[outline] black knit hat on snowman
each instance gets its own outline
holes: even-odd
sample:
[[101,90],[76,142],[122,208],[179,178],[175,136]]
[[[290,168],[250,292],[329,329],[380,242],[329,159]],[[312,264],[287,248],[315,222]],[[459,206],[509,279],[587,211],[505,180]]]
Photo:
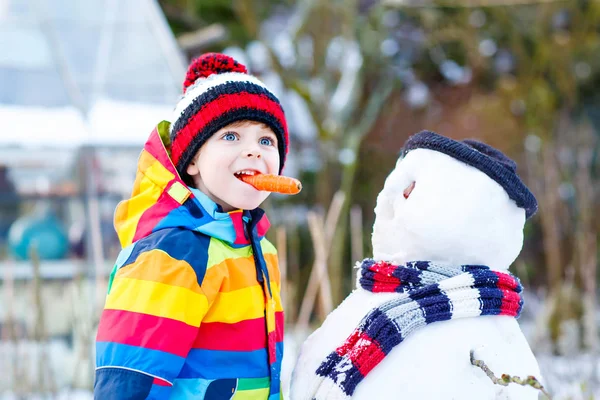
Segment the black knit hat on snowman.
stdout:
[[405,156],[409,151],[420,148],[437,151],[452,157],[480,170],[501,185],[511,199],[516,202],[517,206],[525,210],[527,219],[534,215],[538,208],[537,200],[516,173],[516,163],[498,150],[480,141],[469,139],[458,141],[442,136],[431,131],[421,131],[408,139],[403,148],[401,155]]

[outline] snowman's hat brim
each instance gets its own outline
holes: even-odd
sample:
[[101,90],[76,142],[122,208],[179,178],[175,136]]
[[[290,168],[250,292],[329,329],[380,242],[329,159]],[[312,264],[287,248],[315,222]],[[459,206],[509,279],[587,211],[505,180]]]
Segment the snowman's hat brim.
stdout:
[[536,213],[538,206],[536,198],[518,176],[516,172],[516,163],[498,150],[484,143],[474,140],[457,141],[440,135],[430,131],[421,131],[408,139],[402,150],[403,156],[412,150],[421,148],[437,151],[452,157],[478,169],[502,186],[512,200],[516,202],[518,207],[525,209],[527,220]]

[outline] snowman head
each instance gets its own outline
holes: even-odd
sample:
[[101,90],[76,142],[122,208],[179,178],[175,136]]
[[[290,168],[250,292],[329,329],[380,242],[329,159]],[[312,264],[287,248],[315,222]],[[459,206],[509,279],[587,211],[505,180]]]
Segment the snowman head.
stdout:
[[374,258],[399,263],[420,260],[435,261],[459,265],[464,264],[482,264],[496,270],[506,270],[519,254],[522,247],[524,222],[537,211],[536,199],[516,174],[516,164],[498,150],[480,142],[469,140],[458,142],[429,131],[423,131],[413,136],[407,141],[395,168],[387,178],[383,190],[378,195],[372,239]]

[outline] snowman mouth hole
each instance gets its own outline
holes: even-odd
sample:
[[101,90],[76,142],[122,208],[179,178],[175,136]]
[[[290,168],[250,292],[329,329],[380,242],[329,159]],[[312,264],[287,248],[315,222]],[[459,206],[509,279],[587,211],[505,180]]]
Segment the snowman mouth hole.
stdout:
[[407,199],[408,199],[415,187],[415,181],[413,181],[404,189],[403,194],[404,198]]

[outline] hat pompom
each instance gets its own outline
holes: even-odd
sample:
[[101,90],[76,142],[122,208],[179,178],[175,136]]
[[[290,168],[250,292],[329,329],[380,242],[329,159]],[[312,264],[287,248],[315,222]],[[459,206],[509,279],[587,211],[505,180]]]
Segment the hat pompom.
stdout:
[[184,94],[188,87],[194,84],[195,81],[199,78],[205,78],[213,74],[217,74],[231,72],[248,73],[246,66],[238,62],[232,58],[226,55],[218,53],[206,53],[194,60],[193,60],[188,69],[183,86]]

